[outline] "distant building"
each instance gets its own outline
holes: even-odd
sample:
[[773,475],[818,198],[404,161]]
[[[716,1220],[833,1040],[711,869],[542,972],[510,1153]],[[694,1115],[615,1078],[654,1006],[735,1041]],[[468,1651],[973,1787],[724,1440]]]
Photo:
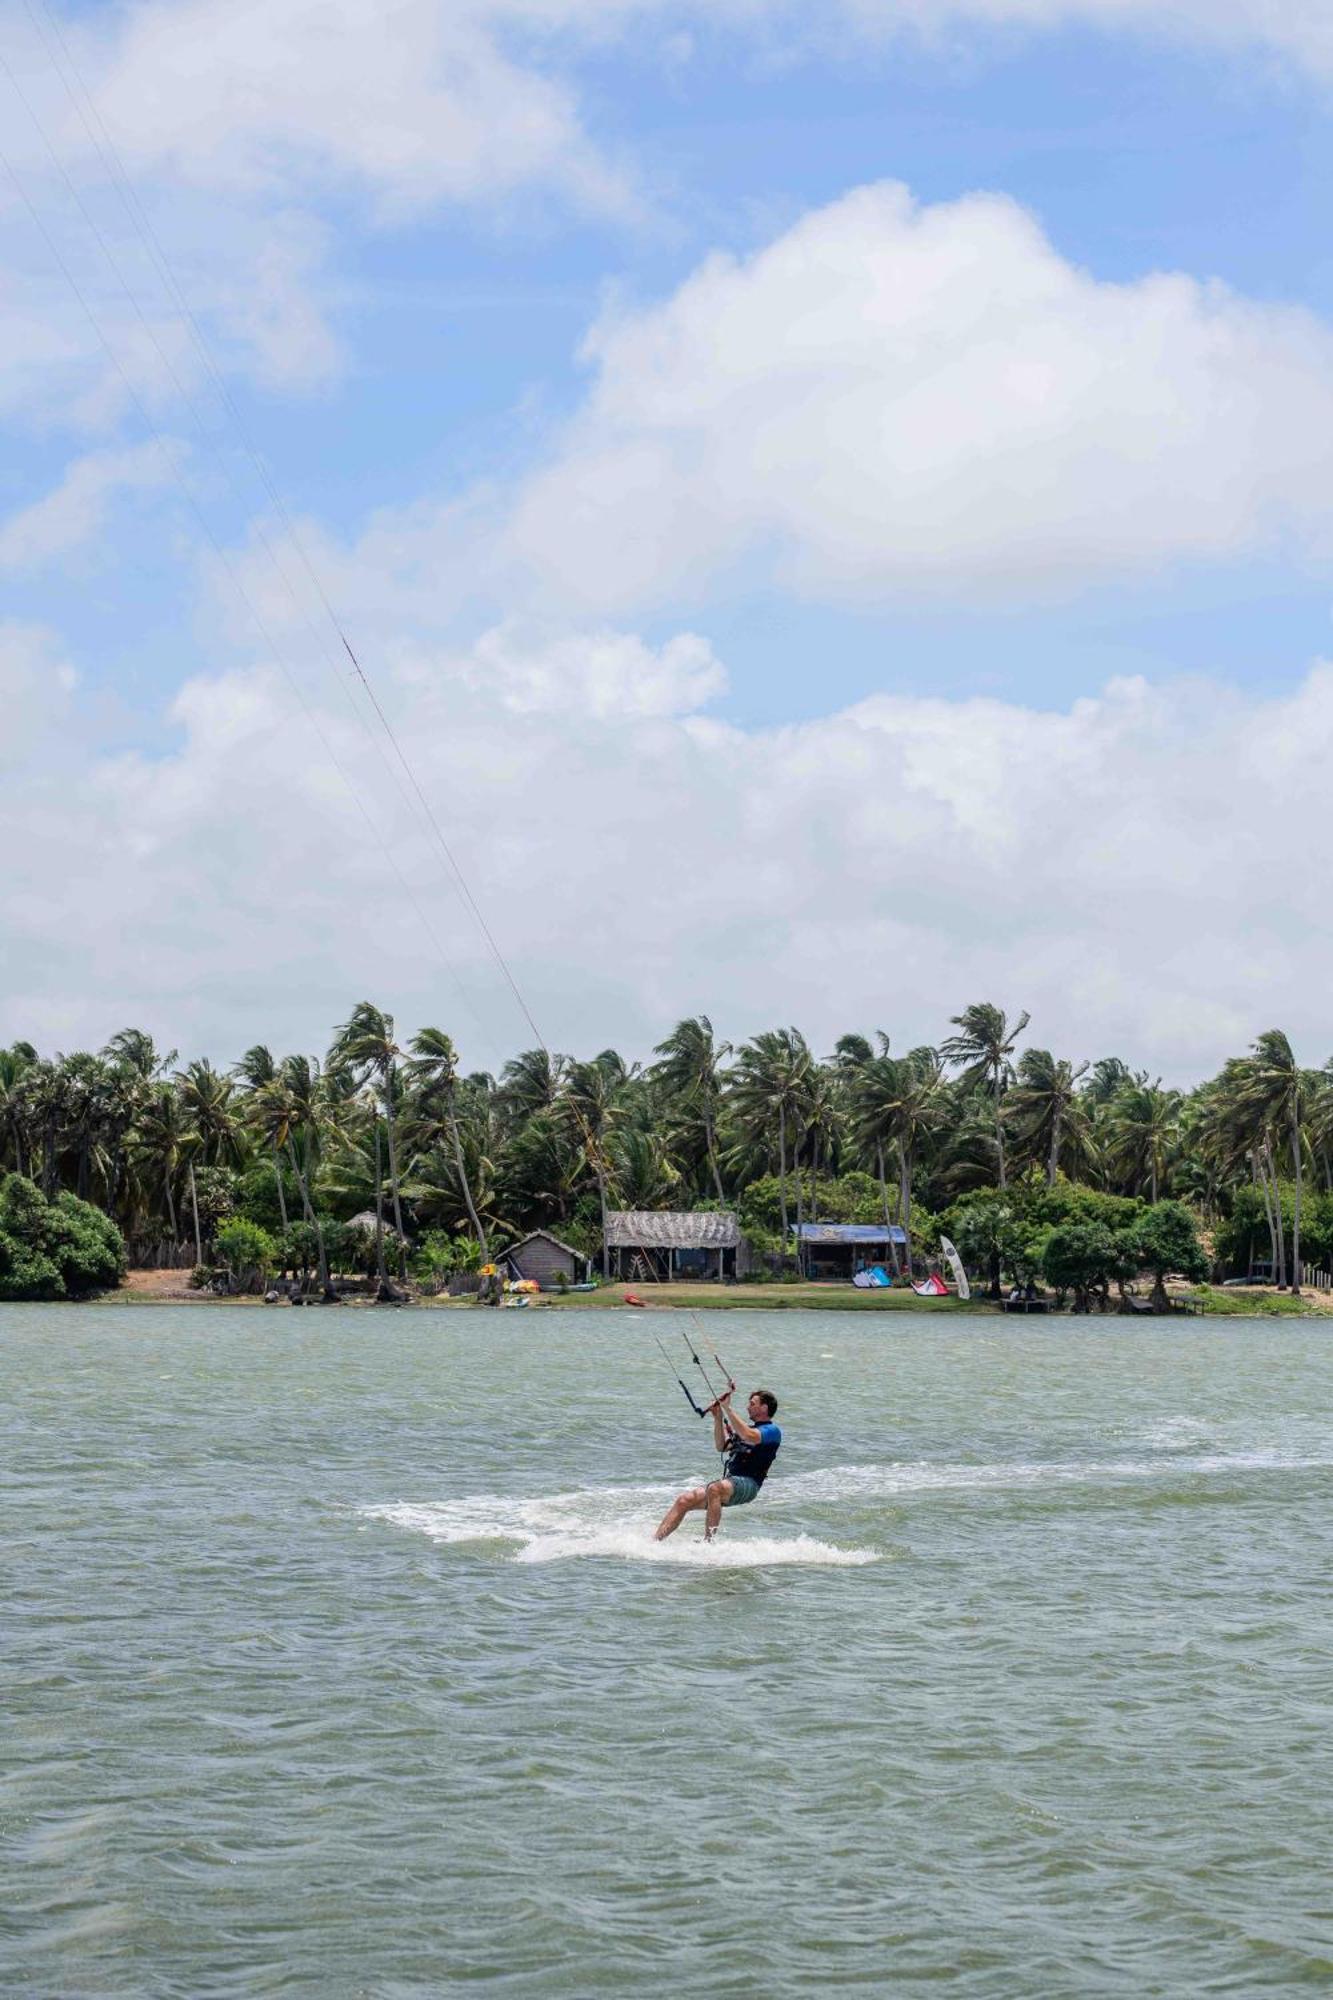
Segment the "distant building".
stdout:
[[907,1242],[906,1232],[898,1225],[870,1224],[802,1223],[794,1229],[800,1267],[809,1278],[849,1282],[857,1271],[878,1264],[891,1265],[894,1249],[904,1250]]
[[546,1231],[540,1230],[529,1235],[503,1253],[497,1261],[509,1270],[514,1278],[534,1280],[545,1290],[558,1289],[561,1275],[567,1283],[581,1282],[587,1277],[589,1260],[575,1249]]
[[738,1218],[733,1211],[610,1211],[607,1216],[605,1239],[608,1273],[618,1278],[649,1282],[679,1278],[714,1279],[743,1276],[747,1267]]

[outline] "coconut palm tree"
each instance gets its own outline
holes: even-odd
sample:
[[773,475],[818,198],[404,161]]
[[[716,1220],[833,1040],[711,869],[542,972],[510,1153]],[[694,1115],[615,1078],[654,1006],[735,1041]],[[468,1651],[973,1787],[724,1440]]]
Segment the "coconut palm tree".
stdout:
[[716,1043],[712,1023],[705,1014],[680,1021],[654,1052],[662,1059],[648,1071],[649,1079],[657,1084],[687,1122],[696,1120],[702,1126],[706,1157],[719,1203],[726,1199],[720,1171],[716,1133],[717,1112],[722,1089],[719,1064],[732,1053],[730,1043]]
[[608,1167],[611,1144],[617,1129],[626,1116],[628,1088],[636,1072],[628,1068],[615,1050],[606,1050],[590,1062],[572,1062],[567,1068],[561,1106],[596,1184],[600,1205],[603,1252],[603,1276],[609,1275],[608,1224]]
[[406,1280],[406,1241],[401,1204],[401,1190],[397,1138],[398,1062],[401,1052],[396,1041],[393,1017],[365,1001],[357,1004],[346,1022],[337,1030],[329,1055],[329,1069],[335,1073],[344,1071],[359,1084],[369,1076],[375,1079],[384,1111],[389,1163],[390,1190],[398,1241],[399,1277]]
[[1090,1066],[1086,1060],[1076,1068],[1069,1061],[1055,1059],[1049,1051],[1031,1048],[1023,1053],[1017,1066],[1016,1087],[1010,1099],[1016,1134],[1035,1157],[1043,1155],[1048,1187],[1054,1185],[1060,1165],[1062,1146],[1067,1144],[1082,1158],[1088,1149],[1089,1122],[1076,1087]]
[[131,1142],[132,1160],[150,1187],[158,1192],[164,1204],[172,1245],[178,1243],[181,1235],[174,1195],[191,1141],[179,1090],[174,1082],[160,1080],[149,1085],[148,1099],[139,1112]]
[[1032,1018],[1026,1010],[1012,1026],[1003,1011],[990,1003],[975,1003],[951,1020],[959,1032],[942,1043],[940,1053],[946,1063],[963,1069],[963,1082],[969,1086],[986,1087],[992,1094],[998,1185],[1002,1188],[1007,1184],[1002,1113],[1003,1092],[1013,1076],[1011,1059],[1018,1040]]
[[253,1094],[252,1118],[269,1145],[286,1153],[300,1192],[305,1218],[315,1233],[321,1290],[326,1299],[336,1297],[331,1281],[322,1224],[312,1198],[312,1182],[324,1135],[330,1126],[328,1099],[317,1065],[303,1055],[284,1057],[272,1079]]
[[[1240,1108],[1269,1134],[1289,1144],[1294,1180],[1291,1291],[1301,1291],[1300,1239],[1302,1210],[1303,1125],[1308,1103],[1314,1093],[1311,1077],[1297,1065],[1288,1037],[1276,1028],[1258,1035],[1249,1057],[1241,1060],[1237,1072]],[[1274,1167],[1271,1175],[1276,1188],[1277,1176]]]
[[1122,1083],[1106,1109],[1107,1155],[1111,1171],[1119,1177],[1130,1194],[1146,1191],[1155,1205],[1163,1189],[1178,1145],[1183,1101],[1180,1092],[1161,1088],[1161,1078],[1150,1084],[1145,1071]]
[[762,1032],[739,1049],[728,1092],[741,1123],[755,1137],[769,1144],[776,1127],[783,1257],[788,1253],[789,1221],[787,1193],[788,1141],[799,1134],[814,1060],[804,1037],[794,1028]]
[[898,1154],[900,1182],[899,1208],[906,1240],[909,1277],[912,1269],[912,1233],[911,1226],[914,1168],[923,1143],[938,1132],[947,1113],[947,1099],[939,1051],[924,1045],[897,1059],[887,1059],[892,1065],[892,1094],[886,1106],[887,1126]]
[[481,1249],[483,1264],[490,1261],[488,1236],[474,1201],[464,1155],[457,1110],[458,1075],[457,1051],[449,1035],[439,1028],[423,1028],[411,1041],[412,1059],[409,1065],[409,1073],[418,1095],[417,1114],[430,1116],[438,1107],[449,1132],[455,1171],[473,1231]]
[[27,1042],[17,1041],[8,1048],[0,1051],[0,1164],[6,1164],[21,1175],[28,1171],[24,1082],[38,1062],[37,1049]]

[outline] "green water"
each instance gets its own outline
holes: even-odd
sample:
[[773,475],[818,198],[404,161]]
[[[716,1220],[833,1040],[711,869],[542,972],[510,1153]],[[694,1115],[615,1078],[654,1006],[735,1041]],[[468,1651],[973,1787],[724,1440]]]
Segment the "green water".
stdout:
[[962,1996],[1249,1994],[1333,1985],[1332,1332],[1321,1323],[1144,1326],[734,1313],[704,1323],[743,1382],[776,1388],[788,1439],[765,1493],[706,1551],[693,1522],[663,1550],[647,1534],[673,1489],[716,1463],[637,1314],[280,1313],[246,1310],[0,1308],[0,1641],[0,1992],[44,1996],[724,1996],[930,1991]]

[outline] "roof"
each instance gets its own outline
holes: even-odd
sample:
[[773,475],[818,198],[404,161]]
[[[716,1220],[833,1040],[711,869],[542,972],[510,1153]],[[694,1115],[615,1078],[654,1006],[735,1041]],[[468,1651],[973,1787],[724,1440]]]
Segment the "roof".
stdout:
[[505,1257],[512,1256],[529,1244],[538,1240],[545,1240],[580,1262],[588,1261],[582,1252],[545,1230],[535,1230],[508,1247],[501,1255]]
[[605,1238],[608,1248],[716,1249],[735,1248],[740,1244],[740,1228],[735,1212],[723,1211],[610,1211],[607,1216]]
[[902,1244],[907,1242],[906,1233],[899,1225],[865,1224],[802,1223],[796,1226],[794,1233],[802,1243],[809,1245],[844,1246],[850,1245],[871,1246],[892,1242]]

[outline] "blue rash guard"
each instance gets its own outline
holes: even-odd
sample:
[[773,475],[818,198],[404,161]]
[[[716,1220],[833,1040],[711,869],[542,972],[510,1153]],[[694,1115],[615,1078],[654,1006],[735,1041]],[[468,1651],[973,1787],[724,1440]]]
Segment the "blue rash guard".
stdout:
[[734,1435],[730,1438],[726,1452],[725,1476],[729,1478],[747,1478],[761,1486],[776,1456],[782,1441],[782,1432],[772,1421],[758,1425],[759,1441],[752,1446]]

